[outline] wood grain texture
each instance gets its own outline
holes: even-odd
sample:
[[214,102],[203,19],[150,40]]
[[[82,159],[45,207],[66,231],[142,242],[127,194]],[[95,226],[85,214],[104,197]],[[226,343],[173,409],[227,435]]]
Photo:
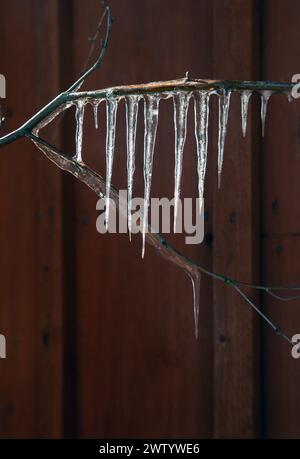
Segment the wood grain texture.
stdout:
[[[214,184],[214,237],[213,270],[249,283],[259,279],[258,266],[259,251],[258,240],[258,218],[259,212],[257,200],[259,189],[258,177],[259,171],[257,139],[260,133],[254,118],[257,114],[255,101],[251,101],[249,107],[248,130],[246,139],[242,139],[241,128],[240,101],[238,95],[233,95],[231,100],[221,189],[217,191],[217,182],[215,177]],[[219,438],[251,438],[258,434],[259,422],[259,403],[257,391],[258,387],[258,361],[256,351],[258,344],[258,321],[247,305],[241,300],[233,289],[216,281],[214,285],[213,303],[214,307],[214,437]],[[213,29],[214,57],[214,78],[258,79],[257,61],[259,52],[256,36],[257,18],[254,1],[233,1],[226,2],[214,1]],[[214,141],[217,150],[217,132]],[[217,114],[214,123],[217,124]]]
[[[1,152],[1,190],[0,206],[2,216],[0,230],[2,244],[0,270],[1,282],[1,301],[0,316],[1,332],[7,337],[7,360],[0,360],[0,437],[58,437],[62,435],[62,391],[63,387],[62,358],[63,353],[62,310],[61,174],[49,165],[28,141],[22,140]],[[7,99],[3,102],[10,112],[7,129],[16,127],[59,91],[58,49],[58,2],[38,2],[29,0],[25,2],[12,1],[7,3],[1,2],[0,9],[1,53],[1,70],[7,79]]]
[[[289,104],[284,96],[274,96],[270,103],[267,123],[266,138],[264,144],[262,168],[263,166],[263,266],[264,282],[268,284],[299,284],[300,275],[299,270],[299,194],[300,154],[299,131],[300,107],[298,99]],[[274,339],[268,330],[264,329],[263,341],[264,345],[263,373],[264,377],[264,436],[271,438],[299,438],[300,432],[298,417],[300,402],[298,387],[300,374],[298,361],[292,358],[289,347],[279,340]],[[291,80],[292,75],[299,72],[298,56],[300,51],[299,36],[299,23],[300,19],[299,2],[292,0],[288,0],[283,10],[279,1],[265,1],[264,25],[265,29],[264,68],[263,77]],[[277,322],[280,327],[290,336],[300,332],[299,300],[292,303],[283,303],[270,298],[265,298],[264,303],[265,309]]]

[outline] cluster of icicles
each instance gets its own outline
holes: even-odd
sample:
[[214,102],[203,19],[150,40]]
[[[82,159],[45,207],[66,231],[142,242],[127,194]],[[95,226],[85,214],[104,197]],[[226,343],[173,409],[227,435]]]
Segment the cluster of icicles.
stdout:
[[[94,113],[95,128],[98,128],[98,107],[102,101],[106,100],[106,206],[105,210],[106,226],[109,221],[109,202],[114,158],[117,108],[121,99],[125,99],[126,109],[127,139],[127,159],[128,227],[130,238],[132,227],[132,211],[131,202],[133,194],[133,184],[135,169],[135,152],[136,134],[139,103],[143,98],[144,104],[144,164],[143,168],[144,184],[144,210],[142,216],[142,238],[143,242],[142,253],[143,258],[145,251],[145,235],[148,228],[148,214],[150,201],[153,159],[158,121],[160,100],[173,97],[174,110],[175,150],[174,193],[174,230],[175,232],[178,212],[178,203],[180,198],[183,155],[187,129],[187,116],[190,100],[194,99],[195,136],[196,142],[198,183],[199,213],[203,204],[205,175],[207,162],[210,95],[216,94],[218,98],[219,119],[218,124],[218,186],[220,187],[229,110],[232,90],[221,89],[217,90],[197,90],[189,91],[181,90],[164,93],[143,94],[120,96],[114,96],[99,99],[93,98],[78,99],[76,103],[76,153],[75,158],[78,162],[82,162],[82,151],[83,125],[85,108],[88,103],[92,104]],[[200,271],[191,276],[193,291],[193,302],[195,329],[195,335],[198,336],[199,301],[200,289]],[[253,91],[240,89],[242,130],[243,137],[246,137],[248,104]],[[265,90],[259,91],[261,100],[261,112],[262,136],[264,136],[266,115],[268,102],[274,91]],[[289,102],[292,100],[291,94],[287,93]]]
[[[132,222],[132,212],[131,203],[133,192],[133,183],[135,168],[135,146],[138,111],[140,99],[144,99],[144,165],[143,169],[144,181],[144,206],[142,226],[142,236],[143,240],[142,257],[144,257],[145,249],[145,233],[148,227],[148,212],[150,199],[153,159],[159,112],[159,103],[162,98],[172,97],[174,106],[175,150],[174,193],[174,231],[176,226],[182,171],[183,154],[187,129],[187,114],[191,96],[194,100],[195,133],[197,156],[198,192],[200,212],[203,203],[205,172],[206,172],[208,141],[209,103],[211,94],[217,94],[219,98],[218,163],[217,167],[218,173],[218,184],[220,188],[224,154],[224,150],[231,94],[231,90],[222,89],[218,90],[200,90],[190,91],[180,90],[167,93],[161,93],[138,95],[116,96],[105,99],[80,99],[76,101],[76,160],[82,163],[82,146],[84,111],[87,103],[92,103],[94,112],[95,125],[98,129],[98,105],[106,99],[106,222],[108,226],[109,216],[109,200],[113,167],[115,143],[116,123],[116,117],[119,101],[124,97],[126,106],[127,136],[127,171],[128,205],[128,229],[131,236]],[[252,91],[248,90],[240,91],[241,97],[242,131],[244,138],[246,134],[248,106]],[[260,91],[261,103],[262,136],[264,136],[265,123],[268,101],[273,92],[268,90]]]

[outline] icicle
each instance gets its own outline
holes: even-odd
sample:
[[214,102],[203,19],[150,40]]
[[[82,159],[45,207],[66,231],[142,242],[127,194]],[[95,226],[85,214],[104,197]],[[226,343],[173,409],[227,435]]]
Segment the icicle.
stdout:
[[75,113],[76,119],[76,151],[75,160],[79,162],[82,162],[82,147],[83,129],[83,125],[85,106],[86,102],[83,100],[78,99],[76,106],[76,115]]
[[175,138],[175,175],[174,180],[175,184],[174,195],[174,232],[176,231],[176,227],[178,210],[178,203],[180,196],[180,190],[182,170],[183,152],[186,139],[187,115],[190,97],[191,97],[191,93],[183,93],[175,93],[173,97],[174,109],[174,116]]
[[230,101],[231,92],[223,89],[221,94],[219,94],[219,122],[218,145],[218,189],[221,185],[221,178],[222,170],[224,155],[224,148],[227,128],[228,116]]
[[127,195],[128,203],[128,221],[129,237],[131,241],[132,219],[131,211],[132,207],[132,204],[133,178],[135,170],[135,151],[136,131],[137,123],[138,107],[140,96],[127,96],[126,99],[126,113],[127,135],[127,185],[128,197]]
[[268,102],[270,97],[273,93],[273,91],[265,90],[263,91],[261,91],[261,114],[262,132],[262,137],[264,137],[265,131],[265,124],[267,109]]
[[100,102],[100,100],[93,100],[92,104],[93,108],[94,118],[95,129],[98,129],[99,126],[98,121],[98,109]]
[[107,126],[106,139],[106,207],[105,212],[106,226],[108,229],[109,216],[109,212],[110,192],[111,186],[112,170],[114,157],[115,139],[116,117],[117,110],[118,106],[118,99],[106,99],[106,115],[107,117],[106,122]]
[[192,283],[193,293],[193,304],[194,324],[195,338],[198,339],[199,329],[199,316],[200,296],[201,278],[201,274],[198,270],[191,272],[187,272],[190,278]]
[[241,92],[241,106],[242,126],[242,131],[244,139],[246,137],[247,123],[247,117],[249,100],[252,94],[252,91],[250,90],[245,90]]
[[204,185],[207,159],[208,137],[209,104],[210,93],[207,91],[199,91],[194,93],[194,106],[195,128],[195,134],[197,150],[197,160],[198,182],[199,208],[199,214],[202,210],[204,191]]
[[159,111],[159,103],[160,99],[158,95],[146,95],[144,98],[144,125],[145,127],[144,136],[144,202],[143,223],[142,228],[143,233],[142,235],[143,241],[142,254],[142,258],[144,257],[145,249],[145,235],[147,228],[151,186],[153,158]]

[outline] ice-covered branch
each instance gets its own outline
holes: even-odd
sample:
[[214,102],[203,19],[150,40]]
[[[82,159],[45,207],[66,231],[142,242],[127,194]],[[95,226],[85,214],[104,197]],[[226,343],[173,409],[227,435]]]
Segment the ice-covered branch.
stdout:
[[[143,237],[146,242],[153,246],[159,255],[176,265],[187,273],[192,280],[195,330],[196,337],[198,334],[198,328],[201,272],[226,284],[233,287],[252,309],[256,311],[269,326],[279,335],[290,342],[289,338],[261,311],[241,289],[243,287],[251,287],[261,289],[274,296],[273,291],[281,287],[268,287],[246,284],[219,274],[210,271],[188,259],[177,251],[160,235],[152,231],[147,219],[145,219],[145,215],[140,215],[140,219],[143,223]],[[77,148],[76,155],[72,157],[67,156],[39,137],[39,131],[53,121],[56,117],[70,106],[71,101],[61,106],[47,117],[42,120],[28,136],[45,155],[60,168],[70,173],[89,187],[101,198],[110,197],[118,207],[119,203],[118,194],[109,181],[109,185],[102,177],[89,168],[82,162],[81,151],[82,112],[83,108],[82,104],[77,105]],[[207,151],[207,144],[203,140],[207,139],[208,111],[208,97],[204,97],[206,93],[200,93],[200,99],[196,98],[195,110],[196,128],[202,135],[196,137],[200,162],[200,171],[202,170]],[[132,162],[135,134],[138,98],[131,96],[127,99],[127,132],[128,138],[127,146],[129,154],[129,172],[133,167]],[[184,120],[181,120],[182,114],[186,112],[186,98],[176,98],[174,122],[178,129],[176,136],[180,138]],[[148,147],[152,158],[153,139],[151,132],[153,132],[153,120],[152,120],[145,145],[147,157]],[[145,108],[145,116],[148,123],[151,118],[149,111],[153,104],[153,99],[148,99]],[[108,122],[108,151],[111,151],[111,141],[110,122]],[[112,106],[108,103],[108,115]],[[277,295],[277,299],[287,299]],[[155,114],[159,109],[155,107]],[[201,177],[201,183],[203,189],[203,182]],[[132,176],[128,181],[132,182]],[[291,289],[299,289],[298,286]],[[120,211],[127,211],[121,208]]]
[[253,92],[269,91],[289,94],[295,84],[288,82],[284,83],[268,81],[238,81],[216,80],[201,80],[197,79],[191,80],[187,78],[143,84],[120,86],[94,91],[77,92],[78,88],[88,76],[100,66],[107,48],[107,43],[109,39],[112,21],[110,16],[108,25],[107,38],[101,50],[100,56],[92,67],[83,74],[68,90],[63,92],[56,97],[16,130],[0,138],[0,148],[20,138],[25,136],[41,121],[59,107],[67,102],[73,101],[74,102],[80,99],[91,99],[106,100],[115,97],[121,97],[133,95],[160,94],[160,97],[165,98],[171,97],[174,91],[185,91],[190,92],[198,90],[212,91],[235,91],[239,92],[244,91],[255,91]]
[[75,100],[81,98],[92,98],[105,99],[113,97],[119,97],[131,95],[161,94],[161,97],[170,97],[173,92],[183,91],[190,92],[198,90],[213,91],[234,91],[238,92],[247,91],[256,92],[267,91],[283,93],[290,93],[295,83],[287,82],[259,81],[244,81],[214,80],[190,79],[186,78],[174,80],[153,82],[144,84],[128,85],[118,86],[95,91],[90,91],[74,93],[70,92],[66,100]]
[[[293,84],[268,81],[239,81],[190,79],[188,74],[183,79],[114,87],[93,91],[78,92],[88,76],[100,67],[107,49],[112,25],[112,16],[108,4],[104,1],[104,10],[91,43],[89,54],[82,75],[65,91],[60,94],[16,130],[0,138],[0,148],[22,137],[29,137],[45,155],[60,168],[70,173],[89,187],[100,197],[113,200],[119,206],[118,194],[111,184],[114,150],[116,122],[116,113],[119,101],[124,97],[126,104],[127,132],[127,164],[129,197],[132,196],[135,161],[135,143],[137,118],[140,98],[144,100],[144,122],[145,128],[144,139],[144,194],[145,208],[140,218],[143,223],[143,254],[145,241],[153,246],[159,255],[176,265],[188,274],[193,286],[195,334],[198,335],[200,279],[203,273],[232,287],[255,312],[279,335],[291,343],[290,339],[257,307],[242,289],[248,287],[261,290],[279,300],[286,301],[298,299],[298,295],[291,297],[278,295],[275,291],[282,290],[299,291],[300,286],[290,287],[268,287],[244,283],[210,271],[190,260],[177,251],[160,235],[151,230],[147,216],[151,187],[152,167],[160,99],[173,97],[174,107],[175,149],[175,182],[174,186],[175,208],[180,196],[180,185],[183,153],[186,136],[186,125],[189,100],[194,99],[195,131],[197,158],[198,183],[200,210],[203,199],[205,174],[207,159],[209,108],[210,95],[216,94],[219,98],[218,174],[218,182],[220,183],[224,154],[224,148],[231,92],[238,92],[241,96],[242,133],[246,136],[248,102],[253,92],[259,93],[261,98],[262,133],[264,130],[268,100],[273,93],[286,93],[290,100]],[[98,105],[102,100],[106,100],[107,114],[106,160],[106,180],[85,165],[82,159],[82,139],[84,112],[87,102],[93,106],[96,126],[98,125],[97,114]],[[72,105],[76,105],[76,154],[72,157],[67,156],[39,136],[39,131]],[[86,69],[92,57],[101,28],[106,20],[105,36],[95,63]],[[131,210],[129,205],[127,210],[128,214],[129,230],[131,232]]]
[[[30,134],[29,137],[42,152],[54,163],[61,169],[70,173],[75,177],[86,185],[92,190],[101,198],[106,198],[106,181],[98,174],[83,164],[70,157],[68,157],[51,145],[33,134]],[[161,235],[154,232],[148,224],[145,233],[145,241],[153,247],[161,257],[169,261],[185,271],[192,281],[194,301],[194,312],[195,330],[196,338],[198,335],[199,299],[201,273],[198,266],[175,250]],[[117,190],[110,186],[110,197],[118,208],[119,205],[119,196]],[[122,207],[120,211],[127,212]],[[143,219],[142,214],[139,219]]]
[[[149,203],[151,182],[151,175],[156,128],[158,119],[159,99],[173,97],[174,103],[175,142],[176,148],[175,160],[177,168],[175,194],[178,199],[180,190],[181,162],[185,140],[186,116],[190,95],[194,97],[195,129],[198,161],[199,197],[203,198],[208,136],[209,99],[211,94],[217,94],[219,98],[219,178],[221,173],[230,97],[232,90],[228,90],[224,82],[187,81],[183,84],[181,79],[175,83],[155,83],[125,87],[110,88],[105,90],[66,94],[59,105],[44,116],[37,116],[38,121],[30,130],[26,130],[25,136],[31,138],[39,149],[60,168],[69,172],[88,186],[99,196],[113,199],[118,206],[118,196],[111,184],[112,167],[113,163],[116,113],[119,100],[124,97],[126,101],[127,116],[128,188],[132,192],[134,165],[135,134],[139,99],[144,98],[145,144],[144,158],[145,202]],[[198,335],[200,284],[201,272],[234,288],[252,309],[256,311],[271,328],[279,335],[290,342],[289,338],[263,313],[241,289],[243,285],[260,289],[280,300],[286,301],[290,298],[277,295],[272,291],[281,287],[267,287],[244,284],[236,280],[210,271],[188,259],[178,252],[159,235],[152,232],[145,213],[139,217],[143,222],[143,240],[153,246],[160,256],[181,268],[189,275],[193,286],[195,334]],[[97,126],[97,107],[102,99],[106,100],[107,108],[107,143],[106,147],[107,171],[106,180],[87,167],[82,160],[82,128],[85,105],[89,102],[93,107]],[[39,137],[39,131],[75,103],[76,109],[77,132],[76,137],[76,153],[71,159]],[[247,107],[251,93],[250,89],[242,89],[241,102],[243,133],[246,129]],[[261,90],[261,85],[256,82],[252,83],[260,93],[264,107],[262,121],[264,121],[266,112],[266,103],[270,95]],[[288,85],[278,84],[277,88],[278,92],[287,92]],[[298,290],[300,287],[292,287],[291,290]]]
[[[215,279],[221,281],[227,285],[232,286],[243,299],[271,328],[275,333],[283,338],[291,344],[291,340],[283,333],[281,329],[270,320],[252,301],[246,293],[241,290],[242,283],[235,280],[210,271],[192,261],[180,253],[159,234],[153,231],[148,224],[147,230],[145,233],[145,241],[152,246],[161,257],[177,266],[185,272],[190,278],[192,282],[194,312],[195,336],[198,337],[199,308],[201,272]],[[32,133],[29,137],[42,152],[54,163],[61,169],[70,173],[75,177],[86,185],[101,198],[106,198],[106,182],[101,176],[85,165],[75,160],[74,158],[68,157],[48,143]],[[117,190],[111,186],[110,191],[110,197],[114,202],[117,207],[119,207],[119,196]],[[273,287],[267,287],[257,286],[268,293],[272,292]],[[127,212],[122,207],[118,209],[122,212]],[[244,284],[244,286],[257,287],[249,284]],[[139,219],[143,219],[142,214]],[[281,287],[274,287],[276,289]],[[293,287],[298,289],[300,287]]]

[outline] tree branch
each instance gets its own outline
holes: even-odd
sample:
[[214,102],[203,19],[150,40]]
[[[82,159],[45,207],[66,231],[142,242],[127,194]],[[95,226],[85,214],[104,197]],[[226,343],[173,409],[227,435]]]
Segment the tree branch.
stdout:
[[[60,94],[20,127],[14,131],[0,138],[0,148],[18,139],[25,136],[39,123],[46,117],[51,114],[62,105],[81,99],[104,99],[106,100],[112,97],[119,97],[137,94],[161,93],[162,97],[169,98],[174,91],[185,91],[206,90],[217,91],[222,89],[236,91],[250,90],[258,92],[265,90],[269,90],[280,93],[289,92],[293,89],[294,83],[266,82],[252,82],[209,80],[191,80],[183,79],[160,82],[156,82],[145,84],[111,87],[102,90],[81,92],[74,92],[87,77],[100,66],[105,53],[106,47],[101,50],[101,55],[94,65],[83,75],[66,91]],[[108,46],[106,42],[104,46]]]
[[[105,8],[98,25],[96,33],[92,40],[92,46],[86,64],[87,65],[92,55],[95,43],[105,18],[106,18],[106,34],[97,59],[94,64],[83,73],[68,89],[57,96],[16,130],[0,138],[0,148],[22,137],[29,137],[45,155],[61,169],[67,171],[84,183],[100,197],[105,197],[105,180],[99,175],[82,163],[78,162],[73,158],[67,156],[38,136],[39,131],[78,100],[108,99],[112,97],[121,97],[129,95],[143,95],[151,93],[160,93],[161,97],[168,98],[172,96],[175,91],[184,91],[191,92],[197,90],[204,90],[218,93],[223,90],[240,92],[246,90],[259,92],[267,90],[282,93],[289,93],[295,84],[266,81],[247,82],[243,81],[199,80],[191,80],[188,75],[183,79],[152,83],[117,87],[94,91],[78,92],[85,79],[101,66],[109,41],[112,25],[112,15],[108,5],[105,1]],[[147,243],[153,246],[159,255],[184,270],[191,278],[193,286],[194,304],[198,304],[199,285],[201,272],[234,288],[250,307],[255,310],[268,325],[279,335],[291,343],[289,338],[261,311],[241,289],[243,286],[261,290],[282,301],[287,301],[299,297],[282,297],[274,293],[275,290],[300,290],[300,286],[269,287],[245,283],[208,270],[182,255],[177,251],[160,235],[152,231],[150,226],[145,236]],[[110,196],[118,207],[119,202],[117,190],[111,188]],[[194,309],[196,337],[198,332],[198,308]]]
[[167,97],[171,97],[174,91],[184,91],[191,92],[197,90],[218,91],[223,90],[239,92],[249,90],[254,92],[271,91],[281,93],[285,92],[290,93],[295,84],[290,82],[256,81],[241,81],[219,80],[215,80],[187,79],[186,77],[182,79],[154,82],[143,84],[120,86],[94,91],[79,92],[75,94],[70,92],[66,100],[75,100],[81,98],[90,98],[105,99],[113,97],[132,95],[141,95],[155,93],[159,93],[163,96]]

